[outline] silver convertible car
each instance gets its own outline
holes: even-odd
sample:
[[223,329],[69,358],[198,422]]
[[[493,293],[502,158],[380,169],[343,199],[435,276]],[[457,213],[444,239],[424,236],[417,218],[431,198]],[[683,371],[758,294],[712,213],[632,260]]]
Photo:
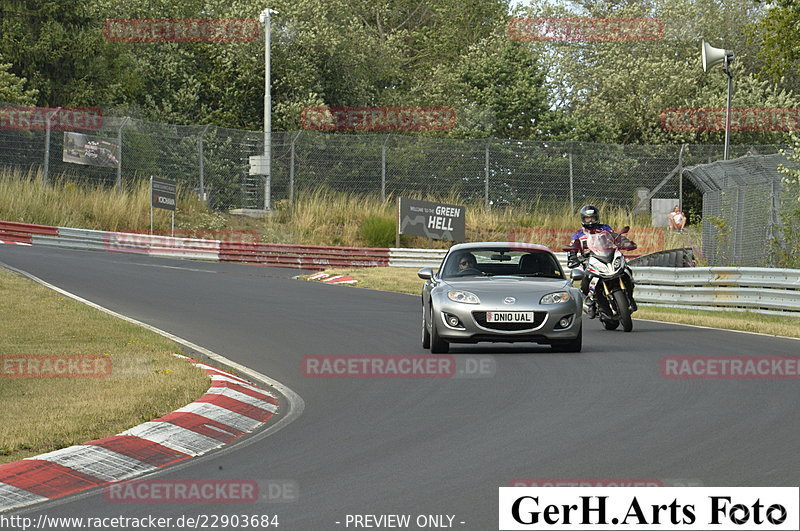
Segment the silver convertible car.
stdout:
[[[434,273],[433,268],[422,268],[417,275],[426,281],[422,291],[422,342],[424,348],[430,348],[432,353],[448,353],[450,343],[507,342],[532,342],[550,345],[555,351],[578,352],[582,349],[582,295],[565,275],[555,255],[546,247],[534,244],[499,242],[480,242],[454,245],[445,256],[438,272]],[[572,273],[572,279],[579,280],[583,274],[580,270]]]

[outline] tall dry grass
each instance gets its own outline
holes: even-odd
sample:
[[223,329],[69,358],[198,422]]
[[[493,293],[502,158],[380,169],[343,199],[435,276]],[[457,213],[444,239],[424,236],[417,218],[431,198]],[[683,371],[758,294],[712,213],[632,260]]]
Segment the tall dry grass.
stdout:
[[[357,195],[340,193],[320,189],[313,192],[300,195],[293,206],[284,201],[276,205],[277,215],[263,221],[262,230],[271,234],[282,234],[284,238],[309,244],[362,246],[370,244],[363,233],[362,225],[379,217],[394,226],[397,215],[397,197],[389,197],[385,203],[373,195]],[[539,200],[520,206],[490,209],[487,213],[483,202],[465,204],[452,193],[448,196],[433,198],[417,195],[414,199],[433,200],[466,206],[466,238],[470,241],[507,241],[514,230],[519,232],[528,229],[576,230],[580,225],[578,215],[570,208],[568,203],[553,203]],[[628,225],[635,229],[650,228],[650,219],[646,216],[633,217],[628,210],[599,201],[594,203],[603,212],[603,221],[616,228]],[[403,236],[402,242],[403,246],[441,248],[449,247],[450,243],[433,241],[421,238]],[[395,241],[391,238],[380,246],[393,246]]]
[[[45,183],[40,173],[6,169],[0,171],[0,220],[27,223],[104,230],[126,230],[145,231],[150,229],[149,183],[144,180],[135,182],[120,191],[98,184],[77,183],[62,176],[56,176]],[[176,226],[194,223],[213,216],[194,195],[185,191],[179,191]],[[171,227],[171,215],[166,211],[156,209],[154,213],[154,229],[163,231]],[[216,227],[197,227],[202,228],[220,228]]]
[[[210,211],[190,190],[180,189],[175,222],[178,229],[246,230],[259,232],[260,241],[320,245],[385,247],[394,246],[397,214],[397,196],[384,201],[374,194],[349,194],[323,189],[300,193],[292,206],[286,200],[275,202],[273,215],[258,220]],[[105,186],[78,184],[64,178],[55,178],[45,185],[40,175],[12,170],[0,170],[0,220],[103,230],[148,231],[150,223],[148,182],[143,180],[129,185],[120,192]],[[483,200],[464,204],[454,191],[443,196],[433,197],[410,194],[412,198],[457,204],[466,206],[466,238],[470,241],[532,241],[556,247],[566,243],[566,232],[579,228],[579,218],[567,202],[544,201],[539,198],[521,205],[486,210]],[[616,228],[630,225],[634,236],[653,235],[648,216],[633,217],[628,210],[599,201],[594,203],[602,210],[602,221]],[[663,248],[697,245],[699,238],[691,232],[683,235],[657,234]],[[450,242],[403,236],[400,244],[406,247],[447,248]],[[165,234],[171,225],[169,212],[156,209],[154,229]],[[543,238],[541,231],[555,231]]]

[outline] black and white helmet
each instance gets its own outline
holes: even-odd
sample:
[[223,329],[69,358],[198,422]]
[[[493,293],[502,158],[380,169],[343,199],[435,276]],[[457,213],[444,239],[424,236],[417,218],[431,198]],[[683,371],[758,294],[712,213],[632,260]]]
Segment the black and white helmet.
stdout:
[[586,205],[581,208],[580,213],[580,217],[581,223],[583,227],[589,229],[598,227],[600,224],[600,215],[599,210],[596,206],[592,205]]

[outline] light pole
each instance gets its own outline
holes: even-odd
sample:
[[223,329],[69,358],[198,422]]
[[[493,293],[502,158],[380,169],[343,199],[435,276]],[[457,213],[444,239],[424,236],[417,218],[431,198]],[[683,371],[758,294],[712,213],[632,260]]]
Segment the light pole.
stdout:
[[271,14],[278,14],[274,9],[266,8],[260,13],[260,22],[265,25],[265,84],[264,107],[264,146],[265,168],[264,210],[271,210],[271,67],[270,58]]
[[718,64],[722,64],[723,70],[728,75],[728,84],[725,131],[724,160],[728,160],[729,156],[729,147],[731,110],[732,90],[732,75],[731,64],[736,56],[733,51],[717,48],[711,46],[703,40],[702,43],[702,63],[704,72],[708,72],[708,69]]

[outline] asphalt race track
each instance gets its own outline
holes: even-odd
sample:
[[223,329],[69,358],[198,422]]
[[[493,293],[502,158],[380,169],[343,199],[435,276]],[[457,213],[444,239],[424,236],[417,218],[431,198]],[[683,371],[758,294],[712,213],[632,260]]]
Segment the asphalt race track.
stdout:
[[456,345],[453,354],[485,355],[495,363],[495,375],[481,378],[307,378],[300,364],[306,355],[355,355],[426,354],[420,344],[419,297],[292,280],[297,270],[161,259],[135,255],[68,251],[1,245],[0,261],[94,302],[192,341],[275,379],[297,392],[305,402],[305,411],[297,420],[271,435],[157,474],[158,479],[240,479],[293,481],[300,487],[297,501],[284,503],[232,504],[109,503],[99,491],[42,504],[15,514],[61,516],[155,516],[261,514],[278,515],[281,530],[344,530],[347,514],[454,515],[453,528],[472,530],[498,529],[498,488],[518,478],[642,478],[683,481],[706,486],[797,486],[800,475],[797,445],[800,435],[798,380],[704,380],[664,379],[659,369],[662,355],[797,355],[799,343],[794,340],[637,321],[633,333],[603,331],[598,321],[584,321],[584,351],[579,354],[555,354],[540,346]]

